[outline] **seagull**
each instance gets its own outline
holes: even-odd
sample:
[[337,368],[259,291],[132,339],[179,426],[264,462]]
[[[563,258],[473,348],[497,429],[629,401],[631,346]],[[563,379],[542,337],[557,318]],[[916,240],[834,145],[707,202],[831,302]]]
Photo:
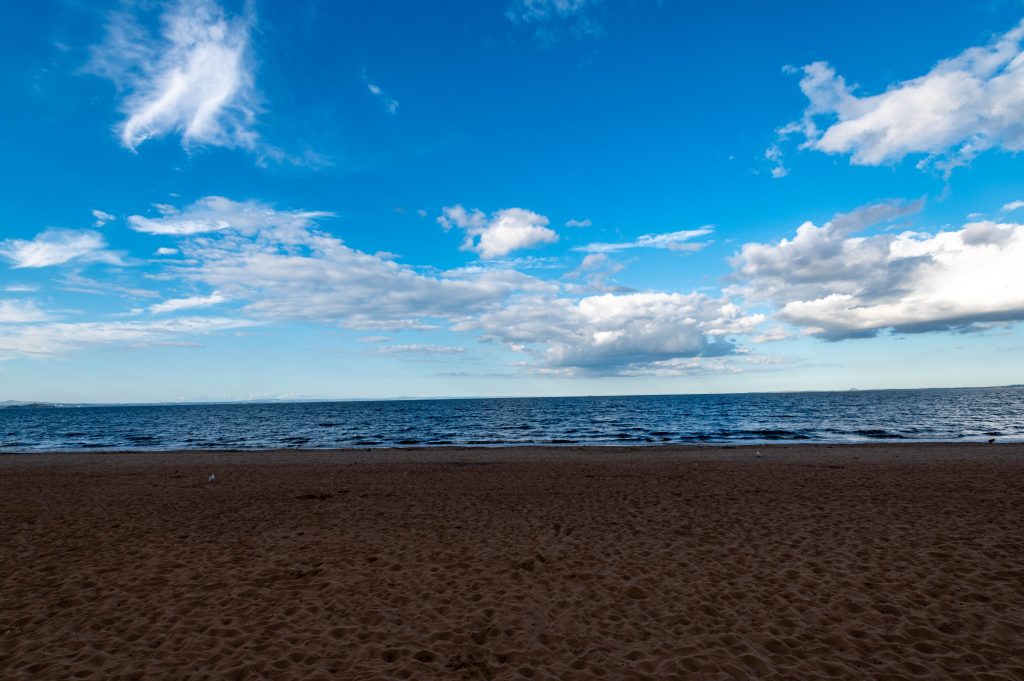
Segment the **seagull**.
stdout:
[[215,474],[210,474],[210,476],[208,478],[208,482],[212,482],[211,483],[216,481],[216,477]]
[[992,438],[987,441],[988,444],[991,444],[995,442],[995,438]]
[[757,450],[756,454],[756,458],[762,458],[762,454],[760,450]]

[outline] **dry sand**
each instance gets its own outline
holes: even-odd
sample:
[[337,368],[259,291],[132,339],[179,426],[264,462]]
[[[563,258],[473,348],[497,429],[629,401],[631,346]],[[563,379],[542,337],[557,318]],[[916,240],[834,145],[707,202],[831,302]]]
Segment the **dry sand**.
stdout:
[[814,446],[749,448],[531,449],[225,454],[213,453],[0,456],[0,678],[269,679],[748,679],[1024,679],[1024,445]]

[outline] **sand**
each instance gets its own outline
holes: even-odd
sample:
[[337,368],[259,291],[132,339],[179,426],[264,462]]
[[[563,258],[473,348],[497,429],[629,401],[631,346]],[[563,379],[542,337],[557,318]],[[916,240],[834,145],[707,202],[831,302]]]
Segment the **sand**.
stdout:
[[829,447],[807,446],[748,448],[523,449],[297,453],[203,453],[0,456],[0,679],[940,679],[1024,679],[1024,444]]

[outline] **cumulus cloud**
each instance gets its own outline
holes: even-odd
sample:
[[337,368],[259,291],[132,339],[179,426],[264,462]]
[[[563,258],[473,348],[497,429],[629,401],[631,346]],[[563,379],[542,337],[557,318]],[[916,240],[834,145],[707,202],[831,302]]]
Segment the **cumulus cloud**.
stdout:
[[32,301],[7,300],[0,300],[0,324],[17,324],[47,321],[50,317],[46,312],[42,310]]
[[122,144],[133,151],[146,140],[173,134],[180,135],[183,146],[202,145],[254,148],[258,137],[253,128],[256,104],[252,61],[248,53],[253,16],[229,17],[214,0],[178,0],[169,5],[161,17],[158,30],[151,30],[127,13],[116,13],[110,18],[105,42],[94,49],[90,70],[113,81],[124,94],[121,106],[126,117],[117,128]]
[[446,230],[457,228],[464,230],[466,234],[461,249],[478,253],[484,259],[502,257],[513,251],[558,241],[558,235],[546,226],[550,223],[548,218],[531,211],[519,208],[510,208],[497,211],[488,216],[479,210],[467,211],[461,204],[443,208],[443,214],[436,220]]
[[733,260],[734,274],[744,285],[736,292],[754,300],[776,300],[795,297],[815,297],[834,290],[856,289],[866,277],[872,279],[879,288],[886,286],[879,278],[891,283],[892,278],[887,269],[881,272],[870,270],[872,266],[884,262],[889,243],[896,237],[889,234],[871,238],[851,237],[856,233],[869,227],[904,217],[920,210],[922,202],[889,201],[862,207],[850,213],[836,215],[832,220],[820,227],[808,221],[799,226],[793,239],[783,238],[776,244],[747,243]]
[[[439,329],[478,334],[483,341],[502,342],[527,354],[531,370],[561,373],[597,373],[690,372],[738,349],[732,336],[755,334],[764,316],[747,314],[729,300],[696,293],[633,292],[603,287],[604,279],[620,269],[604,252],[589,253],[572,277],[585,279],[590,286],[534,278],[495,260],[447,271],[422,270],[401,263],[395,254],[369,254],[353,248],[318,226],[317,219],[330,213],[278,209],[264,203],[209,197],[183,207],[159,206],[154,217],[129,216],[128,224],[139,231],[174,237],[181,258],[166,262],[158,276],[216,292],[210,295],[168,300],[149,307],[152,313],[164,313],[233,300],[247,319],[265,322],[310,321],[359,330]],[[507,209],[488,215],[457,206],[446,208],[439,223],[466,231],[466,246],[486,257],[535,243],[549,238],[546,218],[522,209]],[[452,346],[417,343],[382,347],[381,354],[438,355],[457,353]],[[690,234],[648,235],[636,241],[645,246],[669,248],[707,231],[692,229]],[[387,336],[365,336],[363,342],[388,343]]]
[[7,360],[19,357],[45,358],[91,347],[114,345],[129,347],[140,347],[180,342],[181,338],[198,335],[207,335],[252,326],[253,322],[248,320],[207,317],[183,317],[172,319],[145,322],[137,321],[21,324],[0,327],[0,360]]
[[624,287],[609,286],[608,281],[623,269],[623,264],[614,261],[607,255],[603,253],[592,253],[585,256],[578,267],[563,276],[567,279],[581,279],[585,282],[582,287],[574,285],[567,287],[569,291],[575,293],[622,292]]
[[533,296],[484,314],[462,328],[478,328],[489,337],[533,353],[539,366],[548,369],[567,369],[578,372],[614,373],[637,372],[656,363],[680,358],[713,357],[732,353],[736,347],[725,336],[729,334],[750,333],[764,320],[760,315],[750,316],[728,301],[699,294],[646,292],[642,293],[596,295],[576,300],[561,297]]
[[62,264],[74,260],[82,262],[100,262],[116,265],[124,264],[119,255],[106,249],[106,242],[99,232],[88,230],[48,229],[32,239],[8,239],[0,242],[0,256],[12,262],[14,268],[39,268]]
[[764,155],[765,159],[772,163],[771,173],[772,177],[778,179],[786,176],[789,171],[784,164],[784,153],[778,144],[773,144],[766,149]]
[[692,240],[711,234],[714,227],[709,225],[695,230],[683,230],[666,233],[645,234],[633,241],[628,242],[610,243],[597,242],[578,247],[573,250],[590,253],[610,253],[628,249],[643,248],[650,248],[692,252],[700,250],[707,246],[709,242],[697,242]]
[[179,311],[185,309],[203,308],[217,305],[228,300],[218,292],[214,292],[208,296],[197,296],[175,299],[171,299],[149,306],[149,312],[153,314],[159,314]]
[[1024,59],[1021,47],[1024,31],[1024,21],[987,46],[970,48],[955,57],[940,61],[925,75],[894,84],[881,94],[860,96],[827,62],[814,62],[803,67],[800,87],[810,102],[801,120],[784,127],[780,132],[784,136],[797,132],[805,137],[804,147],[829,153],[849,154],[854,164],[871,166],[898,162],[909,155],[925,155],[920,167],[934,163],[941,169],[947,170],[967,162],[979,153],[993,148],[1011,151],[1024,150],[1024,124],[1019,113],[1024,105]]
[[907,333],[954,329],[969,329],[985,323],[1024,320],[1024,274],[1019,265],[1024,257],[1024,225],[986,221],[968,223],[958,230],[944,230],[933,233],[909,231],[862,236],[857,233],[876,223],[913,212],[918,205],[893,202],[872,206],[838,217],[820,227],[808,222],[798,228],[795,237],[772,244],[746,244],[734,258],[735,275],[741,283],[733,292],[745,294],[749,300],[768,300],[778,307],[777,317],[814,335],[831,340],[874,335],[885,328]]

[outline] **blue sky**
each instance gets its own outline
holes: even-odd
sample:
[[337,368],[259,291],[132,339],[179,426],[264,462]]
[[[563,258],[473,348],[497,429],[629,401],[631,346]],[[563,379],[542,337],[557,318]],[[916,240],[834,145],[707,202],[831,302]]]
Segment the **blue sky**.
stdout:
[[1024,173],[1024,3],[955,3],[690,3],[649,0],[505,0],[446,3],[181,0],[170,2],[22,2],[8,7],[0,35],[6,105],[0,116],[0,399],[111,401],[656,393],[991,385],[1024,382]]

